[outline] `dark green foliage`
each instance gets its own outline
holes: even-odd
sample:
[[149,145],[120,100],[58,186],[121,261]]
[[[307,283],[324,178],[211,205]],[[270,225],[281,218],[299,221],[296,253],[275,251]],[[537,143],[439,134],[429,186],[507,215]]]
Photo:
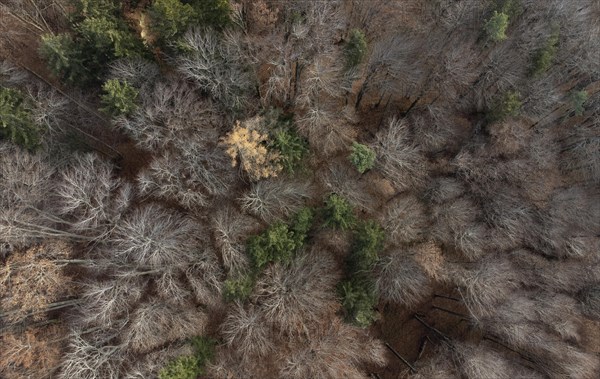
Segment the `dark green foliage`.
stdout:
[[268,148],[279,153],[281,158],[278,161],[282,166],[285,171],[292,173],[300,167],[301,162],[308,152],[308,144],[306,140],[298,135],[294,127],[291,116],[284,115],[280,109],[273,108],[265,112],[264,117],[264,124],[269,133],[269,137]]
[[255,283],[254,279],[252,275],[245,275],[233,279],[229,279],[225,280],[224,284],[223,295],[226,301],[244,300],[248,298],[251,293]]
[[383,229],[377,222],[369,220],[358,223],[354,232],[354,245],[349,258],[349,268],[351,272],[358,272],[371,270],[377,261],[379,252],[383,247],[383,243],[385,239],[385,234]]
[[190,0],[183,2],[191,4],[195,12],[194,22],[199,25],[212,27],[216,29],[220,29],[229,25],[231,21],[230,16],[232,11],[229,0]]
[[364,34],[361,30],[357,29],[351,29],[348,40],[345,47],[346,67],[348,69],[354,68],[360,64],[363,60],[366,54],[367,50],[367,43],[366,38]]
[[508,26],[509,22],[509,18],[507,14],[503,12],[494,11],[492,15],[486,22],[484,26],[484,31],[487,39],[493,42],[497,42],[505,40],[507,38],[506,34],[506,30]]
[[68,83],[75,83],[90,75],[89,71],[84,65],[84,59],[82,56],[81,51],[77,48],[72,36],[65,34],[60,34],[56,35],[45,35],[41,37],[40,54],[42,58],[46,61],[49,68],[54,74],[62,80]]
[[374,221],[362,221],[357,224],[353,232],[354,243],[347,262],[347,275],[348,279],[340,283],[339,290],[347,320],[360,327],[368,327],[376,318],[377,314],[373,309],[377,302],[377,295],[375,286],[370,277],[371,271],[379,259],[379,253],[382,248],[385,237],[384,230],[379,224]]
[[68,83],[83,86],[97,83],[105,76],[110,62],[118,58],[140,56],[145,54],[144,46],[124,20],[121,11],[121,7],[117,1],[111,0],[93,1],[88,0],[77,2],[75,8],[76,12],[72,19],[73,35],[43,35],[40,51],[41,56],[48,62],[48,66],[55,75]]
[[121,3],[114,0],[75,0],[74,3],[75,9],[74,18],[79,21],[83,19],[93,17],[114,16],[118,16],[121,11]]
[[203,374],[205,365],[214,357],[215,344],[215,340],[205,337],[200,336],[198,337],[193,337],[190,341],[194,349],[194,356],[183,356],[179,357],[165,366],[159,373],[159,379],[196,379],[199,375]]
[[293,172],[299,167],[300,163],[308,151],[307,142],[302,138],[291,128],[281,128],[274,131],[270,140],[269,140],[271,148],[279,152],[280,158],[278,161],[287,172]]
[[41,136],[41,130],[33,121],[30,111],[27,109],[24,95],[18,90],[8,88],[0,87],[0,137],[8,139],[20,146],[27,149],[34,149],[39,145]]
[[377,303],[377,299],[375,287],[372,281],[366,277],[357,275],[348,280],[341,282],[339,286],[339,293],[342,299],[342,304],[346,313],[346,320],[360,327],[367,327],[377,319],[377,313],[373,310]]
[[326,199],[323,211],[324,215],[324,226],[339,228],[343,230],[348,230],[355,224],[355,220],[352,207],[348,201],[336,193],[332,194]]
[[581,304],[585,313],[590,317],[592,317],[596,319],[600,319],[600,284],[598,285],[587,288],[580,293]]
[[508,15],[509,19],[513,19],[519,16],[523,13],[524,9],[521,3],[521,0],[496,0],[496,10],[497,10]]
[[148,11],[151,21],[150,25],[154,33],[164,42],[168,41],[172,38],[180,35],[187,30],[188,26],[195,16],[195,12],[190,4],[184,4],[178,0],[154,0]]
[[531,70],[531,75],[535,77],[539,76],[550,68],[553,60],[556,53],[559,40],[559,36],[558,29],[556,29],[545,43],[543,47],[536,51],[533,58],[533,62]]
[[198,364],[198,360],[191,356],[181,356],[176,359],[165,366],[159,373],[159,379],[196,379],[202,372]]
[[248,252],[256,269],[260,269],[270,262],[289,262],[297,246],[296,242],[294,238],[294,234],[287,225],[281,222],[275,222],[264,232],[259,235],[250,238],[248,244]]
[[150,26],[163,45],[180,36],[192,25],[197,25],[219,29],[226,27],[230,22],[230,18],[231,8],[228,0],[195,0],[191,1],[179,0],[154,0],[148,11],[151,21]]
[[276,222],[269,226],[263,233],[249,238],[247,247],[247,251],[252,261],[254,272],[250,274],[234,279],[229,279],[225,281],[224,296],[227,301],[240,300],[246,300],[251,293],[255,283],[255,276],[269,263],[274,262],[289,263],[292,259],[294,255],[306,242],[314,217],[314,213],[311,208],[305,207],[293,216],[289,225],[281,222]]
[[360,144],[356,142],[353,142],[352,147],[352,152],[349,158],[353,165],[357,168],[358,172],[362,174],[373,167],[375,162],[376,154],[372,149],[365,145]]
[[251,293],[255,284],[255,278],[268,263],[274,262],[289,263],[292,259],[295,253],[306,243],[308,233],[311,227],[314,216],[312,209],[306,207],[300,210],[292,219],[289,225],[281,222],[276,222],[269,226],[263,233],[249,238],[247,247],[247,251],[251,259],[253,267],[253,272],[236,278],[226,279],[224,287],[224,297],[226,301],[242,300],[246,300]]
[[214,339],[202,336],[198,336],[192,338],[190,342],[194,348],[195,356],[198,362],[198,365],[202,368],[210,361],[214,358],[216,341]]
[[296,251],[298,249],[306,243],[306,240],[314,218],[314,211],[310,208],[306,207],[302,209],[293,217],[292,222],[290,227],[292,232],[296,247]]
[[113,17],[95,17],[91,18],[87,18],[77,25],[75,29],[79,34],[79,42],[83,43],[82,50],[89,54],[94,54],[91,58],[99,64],[107,63],[116,58],[139,56],[142,49],[141,43],[128,28],[123,20]]
[[582,91],[573,91],[569,96],[572,107],[574,109],[575,113],[576,116],[580,116],[584,114],[585,109],[584,105],[588,98],[588,93],[584,90],[580,90]]
[[138,90],[131,86],[125,81],[122,82],[116,79],[111,79],[104,83],[103,88],[104,93],[101,97],[101,100],[104,106],[103,110],[108,113],[114,116],[123,115],[128,115],[137,108],[136,100],[138,95]]
[[498,99],[489,111],[488,116],[488,122],[500,122],[504,120],[509,117],[519,116],[522,104],[519,92],[513,91],[507,92]]

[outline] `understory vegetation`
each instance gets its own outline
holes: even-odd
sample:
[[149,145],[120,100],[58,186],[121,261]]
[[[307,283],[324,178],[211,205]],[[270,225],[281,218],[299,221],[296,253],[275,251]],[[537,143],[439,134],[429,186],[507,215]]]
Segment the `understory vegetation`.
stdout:
[[600,3],[595,0],[397,0],[125,0],[0,0],[0,108],[0,378],[73,379],[313,379],[597,379],[600,375]]

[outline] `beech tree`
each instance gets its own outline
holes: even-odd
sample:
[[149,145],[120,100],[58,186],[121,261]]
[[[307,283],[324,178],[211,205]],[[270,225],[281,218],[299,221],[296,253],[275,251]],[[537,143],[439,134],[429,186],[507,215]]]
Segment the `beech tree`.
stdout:
[[14,379],[29,376],[42,376],[54,371],[59,366],[62,352],[59,341],[65,331],[58,325],[49,325],[51,326],[30,327],[21,333],[4,332],[0,338],[4,347],[0,355],[0,373],[8,379]]
[[410,140],[408,125],[404,122],[398,119],[391,119],[389,123],[388,127],[377,133],[375,149],[379,158],[379,168],[386,177],[392,180],[394,186],[400,190],[411,189],[418,188],[422,186],[427,173],[427,169],[426,162],[419,148],[413,144]]
[[250,190],[245,193],[239,200],[243,209],[254,215],[255,215],[268,222],[275,220],[281,220],[289,216],[300,209],[311,194],[311,187],[309,183],[292,181],[288,178],[280,179],[272,179],[263,180],[253,184]]
[[325,320],[332,316],[339,307],[335,294],[335,286],[339,278],[335,265],[330,259],[318,255],[317,250],[307,254],[301,254],[294,258],[289,267],[278,264],[269,267],[257,283],[257,290],[254,296],[260,303],[266,319],[287,335],[311,335],[313,330]]
[[178,56],[177,67],[184,77],[192,81],[202,90],[208,93],[226,109],[237,111],[244,109],[247,105],[247,97],[253,87],[253,79],[250,73],[244,68],[243,63],[247,58],[248,54],[244,50],[240,38],[232,34],[219,35],[213,31],[193,28],[184,34],[181,42],[184,47],[185,54]]
[[195,335],[201,335],[204,331],[208,320],[205,313],[184,303],[176,305],[154,300],[150,302],[141,304],[132,315],[132,318],[125,335],[128,346],[133,352],[146,352],[170,342],[183,339]]
[[377,292],[381,299],[385,301],[402,304],[411,307],[415,306],[427,296],[431,291],[431,285],[428,278],[422,268],[410,257],[416,252],[397,250],[393,250],[383,257],[377,266]]
[[388,204],[386,204],[385,211],[382,221],[382,225],[384,225],[389,240],[396,244],[409,243],[420,240],[425,234],[428,221],[425,211],[424,205],[413,195],[406,195],[394,199]]
[[78,233],[90,233],[96,237],[108,232],[128,207],[132,197],[131,187],[114,177],[114,169],[111,163],[104,160],[94,154],[85,155],[76,155],[71,164],[62,171],[62,177],[56,189],[57,201],[57,213],[71,218],[70,227]]
[[55,243],[49,244],[34,246],[23,252],[11,254],[0,269],[0,303],[2,310],[0,316],[11,324],[29,320],[37,321],[46,320],[47,312],[76,304],[72,299],[73,293],[73,284],[71,279],[64,270],[65,263],[71,258],[72,252],[71,247],[65,244]]
[[[378,366],[383,366],[386,361],[384,349],[380,341],[367,337],[360,329],[344,324],[339,319],[334,319],[329,325],[322,327],[317,335],[299,346],[295,346],[293,354],[282,357],[284,361],[279,374],[283,378],[297,379],[306,377],[337,378],[341,374],[349,377],[368,378],[367,374],[361,369],[361,363],[368,363]],[[356,350],[358,346],[362,347]]]
[[237,353],[245,363],[254,359],[264,358],[268,354],[273,352],[275,347],[271,337],[272,329],[269,324],[265,321],[264,314],[258,307],[250,305],[247,308],[237,302],[230,310],[221,325],[220,332],[226,344],[236,349]]
[[194,261],[194,257],[200,249],[200,236],[196,233],[201,228],[197,223],[179,214],[155,204],[149,204],[144,207],[136,209],[119,223],[108,241],[111,248],[108,253],[125,262],[154,270],[163,270],[173,266],[182,266]]
[[115,379],[119,377],[119,371],[124,359],[124,344],[104,345],[104,342],[115,338],[115,334],[110,331],[105,334],[101,332],[83,335],[80,331],[74,330],[69,333],[69,350],[65,355],[63,359],[58,377],[62,379],[66,379],[76,377],[88,379],[98,379],[102,378]]

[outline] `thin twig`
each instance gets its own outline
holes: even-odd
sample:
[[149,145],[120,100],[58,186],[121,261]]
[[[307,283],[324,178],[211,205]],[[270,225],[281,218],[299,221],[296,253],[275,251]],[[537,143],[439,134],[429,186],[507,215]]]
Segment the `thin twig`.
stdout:
[[413,365],[411,364],[396,351],[389,343],[385,342],[385,346],[398,358],[405,364],[409,367],[412,373],[416,373],[417,371]]

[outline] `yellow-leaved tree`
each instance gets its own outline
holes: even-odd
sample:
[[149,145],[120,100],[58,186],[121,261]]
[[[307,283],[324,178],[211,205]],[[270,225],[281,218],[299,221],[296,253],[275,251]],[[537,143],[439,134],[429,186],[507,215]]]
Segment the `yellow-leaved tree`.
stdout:
[[232,131],[222,138],[221,143],[226,146],[226,151],[232,160],[232,166],[236,167],[239,163],[241,168],[247,173],[252,180],[277,176],[277,175],[283,168],[279,161],[281,156],[278,152],[269,150],[267,146],[268,138],[268,133],[262,130],[262,116],[256,116],[241,123],[237,121]]

